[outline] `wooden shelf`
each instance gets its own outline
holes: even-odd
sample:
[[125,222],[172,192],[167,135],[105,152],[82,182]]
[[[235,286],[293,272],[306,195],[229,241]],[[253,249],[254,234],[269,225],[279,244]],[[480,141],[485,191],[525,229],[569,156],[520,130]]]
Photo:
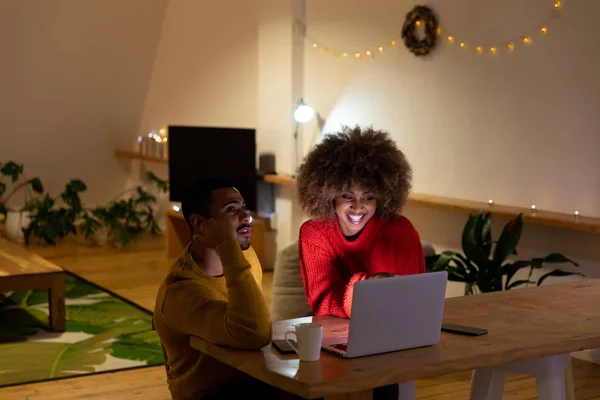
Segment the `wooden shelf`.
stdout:
[[[491,206],[486,202],[467,200],[433,195],[412,193],[409,197],[408,204],[418,206],[464,213],[474,213],[481,210],[492,212],[492,215],[508,218],[513,218],[522,213],[525,222],[538,225],[555,227],[564,229],[594,233],[600,233],[600,218],[582,216],[575,218],[574,214],[557,212],[538,209],[536,213],[532,213],[530,208],[500,205]],[[292,186],[296,183],[293,176],[272,174],[268,174],[261,177],[264,182],[286,186]],[[168,160],[145,156],[132,152],[117,151],[116,155],[120,157],[168,164]]]
[[580,216],[576,219],[574,214],[557,212],[538,209],[534,214],[529,208],[513,206],[495,205],[491,206],[486,202],[474,201],[431,195],[414,193],[409,196],[409,205],[413,205],[450,211],[473,213],[482,210],[491,212],[493,216],[499,216],[509,218],[513,218],[522,212],[524,222],[538,225],[555,227],[564,229],[594,233],[600,233],[600,218]]
[[264,182],[276,184],[286,186],[293,186],[295,182],[295,180],[293,177],[285,175],[280,175],[268,174],[263,176],[263,178]]
[[115,155],[120,158],[133,159],[164,164],[168,164],[169,160],[167,159],[160,158],[149,156],[148,156],[133,152],[121,151],[115,151]]
[[[522,207],[498,205],[491,206],[486,202],[466,200],[433,195],[412,193],[409,197],[407,204],[450,211],[469,213],[475,213],[481,210],[492,212],[492,215],[510,218],[515,218],[518,214],[523,213],[523,220],[527,223],[539,225],[556,227],[564,229],[594,233],[600,233],[600,218],[580,216],[579,218],[575,218],[574,214],[556,212],[538,209],[536,213],[532,213],[531,209]],[[294,185],[295,180],[293,177],[282,175],[264,175],[264,182],[288,186]]]

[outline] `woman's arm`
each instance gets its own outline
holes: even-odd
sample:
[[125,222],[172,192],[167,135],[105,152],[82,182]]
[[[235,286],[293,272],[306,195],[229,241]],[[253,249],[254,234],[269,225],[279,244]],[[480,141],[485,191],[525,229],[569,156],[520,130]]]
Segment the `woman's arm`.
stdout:
[[366,277],[365,273],[358,273],[353,275],[348,282],[341,276],[338,270],[340,260],[336,260],[335,253],[326,237],[326,233],[319,230],[319,225],[309,222],[301,226],[298,244],[301,273],[308,303],[314,315],[330,315],[342,318],[348,318],[347,303],[351,302],[351,294],[354,283]]
[[402,216],[399,222],[394,244],[394,251],[398,258],[395,266],[397,275],[407,275],[424,273],[426,270],[424,254],[420,237],[417,231],[409,220]]

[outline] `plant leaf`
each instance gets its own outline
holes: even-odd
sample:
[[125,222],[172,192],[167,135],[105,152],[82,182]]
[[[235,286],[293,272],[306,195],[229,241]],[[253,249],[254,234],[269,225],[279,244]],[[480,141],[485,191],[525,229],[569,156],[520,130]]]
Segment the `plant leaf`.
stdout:
[[18,164],[13,161],[9,161],[0,168],[0,172],[2,175],[11,177],[12,183],[15,183],[23,172],[24,168],[23,164]]
[[583,274],[576,272],[568,272],[557,269],[543,275],[539,278],[537,282],[537,286],[540,286],[544,280],[549,277],[561,277],[575,275],[583,276]]
[[29,180],[28,182],[35,193],[42,194],[44,190],[43,185],[40,179],[36,177]]
[[491,253],[492,244],[491,227],[491,214],[489,211],[481,220],[481,226],[479,229],[481,233],[480,244],[488,260]]
[[525,284],[534,284],[536,283],[526,279],[524,280],[518,280],[510,284],[506,289],[509,290],[522,285]]
[[149,171],[146,174],[146,178],[150,181],[156,184],[158,188],[161,192],[166,193],[169,191],[169,182],[165,180],[163,180],[157,177],[153,172]]
[[572,260],[567,258],[563,255],[559,253],[552,253],[548,255],[543,259],[544,264],[545,263],[570,263],[574,265],[574,266],[578,266],[580,265],[576,262]]
[[494,250],[493,261],[498,265],[502,265],[509,256],[513,254],[520,239],[523,229],[522,213],[517,216],[517,218],[510,221],[505,225]]
[[517,261],[511,264],[504,264],[500,270],[502,275],[506,276],[505,286],[505,290],[509,290],[510,282],[514,275],[520,270],[529,266],[532,263],[529,261]]
[[468,220],[464,228],[462,236],[462,248],[467,260],[473,261],[478,266],[480,271],[485,270],[489,265],[489,260],[483,248],[482,233],[485,221],[482,215],[482,211],[474,215],[470,215]]

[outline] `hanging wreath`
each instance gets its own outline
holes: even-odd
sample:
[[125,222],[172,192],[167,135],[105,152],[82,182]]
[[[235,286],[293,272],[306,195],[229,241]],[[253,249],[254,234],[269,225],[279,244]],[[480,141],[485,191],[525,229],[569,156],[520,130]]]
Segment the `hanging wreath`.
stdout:
[[[416,6],[414,9],[407,13],[405,22],[402,31],[402,37],[407,48],[417,56],[424,56],[430,53],[432,49],[436,46],[437,40],[438,23],[437,18],[432,10],[426,6]],[[425,23],[425,37],[422,39],[417,38],[415,32],[417,25],[421,24]]]

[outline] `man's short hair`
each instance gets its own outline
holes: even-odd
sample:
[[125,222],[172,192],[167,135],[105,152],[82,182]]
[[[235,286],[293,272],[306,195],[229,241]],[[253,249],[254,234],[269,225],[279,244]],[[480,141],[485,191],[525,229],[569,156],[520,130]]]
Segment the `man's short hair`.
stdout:
[[217,178],[205,178],[186,188],[182,201],[182,213],[191,230],[193,229],[189,219],[191,215],[198,214],[208,219],[211,217],[210,210],[212,200],[211,197],[211,192],[218,189],[227,188],[234,188],[234,185],[226,180]]

